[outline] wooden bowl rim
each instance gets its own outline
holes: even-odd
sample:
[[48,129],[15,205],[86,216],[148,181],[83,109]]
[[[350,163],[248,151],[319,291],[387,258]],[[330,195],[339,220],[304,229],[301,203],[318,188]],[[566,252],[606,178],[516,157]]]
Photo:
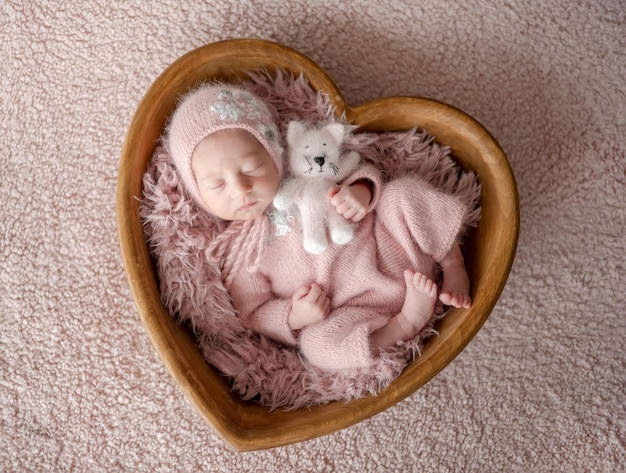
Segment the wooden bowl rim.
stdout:
[[[336,431],[366,419],[401,401],[431,379],[463,350],[487,319],[505,285],[515,254],[519,229],[519,202],[512,171],[504,153],[493,137],[473,118],[452,106],[430,99],[415,97],[385,97],[350,109],[331,78],[308,57],[284,45],[261,39],[232,39],[209,44],[198,48],[180,57],[161,73],[151,85],[138,107],[129,127],[120,159],[116,200],[120,248],[130,287],[141,318],[153,345],[170,373],[204,418],[224,440],[237,450],[253,450],[276,447],[309,439]],[[176,95],[193,85],[199,75],[219,73],[219,77],[236,77],[241,71],[254,69],[229,70],[223,65],[234,59],[248,65],[270,59],[274,61],[270,68],[277,67],[295,72],[302,70],[314,89],[326,91],[339,116],[344,111],[348,120],[356,123],[371,110],[392,105],[410,110],[418,106],[426,117],[447,114],[477,146],[477,152],[484,153],[487,169],[505,192],[496,193],[497,208],[511,223],[499,229],[500,253],[494,256],[499,264],[492,269],[491,279],[495,281],[484,298],[476,298],[471,310],[451,310],[439,328],[440,336],[427,340],[421,357],[417,359],[384,391],[377,395],[347,402],[337,401],[325,405],[288,412],[281,410],[270,411],[266,408],[240,400],[231,394],[226,380],[206,363],[189,332],[177,325],[161,303],[158,286],[139,217],[139,199],[141,195],[141,180],[161,132],[155,137],[154,129],[162,130],[167,114],[163,110],[173,111]]]

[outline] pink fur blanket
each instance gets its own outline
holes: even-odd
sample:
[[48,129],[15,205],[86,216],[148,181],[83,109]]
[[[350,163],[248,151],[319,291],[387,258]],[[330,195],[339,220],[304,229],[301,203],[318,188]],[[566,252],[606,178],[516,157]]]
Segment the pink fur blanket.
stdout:
[[[431,324],[417,338],[385,351],[371,368],[331,373],[310,366],[299,355],[297,349],[287,347],[243,328],[232,307],[229,297],[220,280],[220,270],[206,258],[205,251],[214,236],[224,229],[225,224],[207,216],[198,209],[181,188],[179,178],[164,147],[158,145],[144,177],[144,193],[140,210],[146,237],[156,264],[163,303],[170,313],[193,331],[206,360],[231,380],[233,391],[246,400],[253,400],[271,408],[293,409],[338,400],[348,400],[379,392],[401,373],[411,359],[419,355],[424,339],[435,334],[434,321],[443,315],[440,306]],[[479,205],[480,187],[475,174],[461,171],[448,149],[423,132],[415,129],[403,132],[355,133],[346,147],[358,151],[363,159],[379,165],[386,180],[411,173],[450,193],[455,194],[472,209],[466,219],[465,228],[476,225],[480,215]],[[278,72],[274,76],[262,71],[249,74],[250,79],[242,83],[276,107],[282,131],[290,120],[316,121],[329,119],[333,113],[325,95],[314,91],[303,78]]]

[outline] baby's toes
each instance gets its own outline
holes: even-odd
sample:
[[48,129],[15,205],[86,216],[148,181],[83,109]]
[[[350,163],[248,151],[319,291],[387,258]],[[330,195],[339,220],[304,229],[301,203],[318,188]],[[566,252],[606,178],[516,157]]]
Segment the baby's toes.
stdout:
[[436,284],[429,278],[425,275],[421,273],[415,273],[413,280],[413,286],[418,290],[423,293],[427,295],[432,296],[436,295],[437,288]]
[[453,294],[452,301],[451,305],[458,308],[469,308],[471,304],[471,299],[468,295],[461,293],[455,293],[457,294]]
[[415,272],[409,269],[406,269],[403,274],[404,274],[405,283],[408,289],[414,285],[414,278],[417,274]]

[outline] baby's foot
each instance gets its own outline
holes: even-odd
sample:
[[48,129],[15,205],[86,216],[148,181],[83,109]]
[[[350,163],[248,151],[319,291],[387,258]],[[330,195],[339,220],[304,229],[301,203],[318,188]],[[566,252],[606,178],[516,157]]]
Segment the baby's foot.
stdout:
[[393,346],[400,340],[406,341],[415,337],[427,324],[433,314],[437,296],[437,285],[425,275],[406,269],[404,276],[407,289],[404,304],[400,313],[390,319],[387,325],[372,333],[371,338],[372,353],[376,355],[383,349]]
[[407,339],[413,337],[423,329],[430,319],[434,311],[435,304],[437,297],[437,285],[424,274],[412,271],[407,269],[404,273],[405,282],[407,287],[405,301],[400,314],[398,314],[398,321],[408,336]]
[[444,268],[442,289],[439,298],[443,304],[459,308],[470,308],[472,303],[469,293],[470,282],[467,273],[463,267],[457,267],[453,268]]

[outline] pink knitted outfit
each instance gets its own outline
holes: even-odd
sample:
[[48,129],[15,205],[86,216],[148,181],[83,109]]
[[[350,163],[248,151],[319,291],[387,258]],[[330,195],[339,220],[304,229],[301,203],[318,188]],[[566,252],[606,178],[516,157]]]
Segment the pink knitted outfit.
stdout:
[[[299,345],[301,353],[313,365],[326,370],[368,367],[373,361],[368,336],[401,310],[406,292],[403,271],[410,268],[435,278],[436,262],[443,258],[455,242],[464,220],[466,208],[457,198],[439,191],[414,177],[401,178],[382,185],[378,170],[373,165],[364,165],[343,182],[348,185],[363,179],[369,181],[373,194],[368,215],[356,225],[353,240],[346,246],[331,245],[325,253],[315,256],[304,251],[298,225],[293,217],[268,210],[263,217],[247,221],[234,221],[214,239],[206,253],[210,262],[220,265],[222,280],[245,327],[288,345]],[[200,206],[204,207],[190,164],[193,150],[202,138],[222,129],[239,128],[250,132],[261,142],[282,175],[282,145],[272,109],[259,98],[242,88],[221,84],[206,84],[184,97],[168,126],[168,148],[187,191]],[[305,327],[298,333],[292,332],[287,323],[293,294],[301,287],[312,282],[319,284],[331,298],[331,314],[324,321]]]
[[[388,319],[401,311],[406,291],[403,270],[408,269],[419,271],[434,279],[436,275],[436,262],[441,260],[455,243],[467,209],[458,199],[439,191],[414,177],[406,177],[389,182],[383,186],[374,167],[366,165],[343,183],[349,184],[361,179],[369,179],[374,191],[369,213],[355,228],[354,241],[344,246],[333,244],[321,255],[313,255],[304,251],[298,225],[294,224],[285,235],[270,233],[271,239],[262,249],[258,270],[251,272],[241,265],[227,288],[245,327],[289,345],[298,345],[306,360],[317,367],[327,370],[366,367],[373,362],[369,340],[371,332],[385,325]],[[291,306],[291,298],[299,287],[315,281],[327,292],[331,302],[331,314],[323,321],[306,327],[296,334],[289,327],[287,321]],[[242,249],[231,244],[227,247],[225,257]]]

